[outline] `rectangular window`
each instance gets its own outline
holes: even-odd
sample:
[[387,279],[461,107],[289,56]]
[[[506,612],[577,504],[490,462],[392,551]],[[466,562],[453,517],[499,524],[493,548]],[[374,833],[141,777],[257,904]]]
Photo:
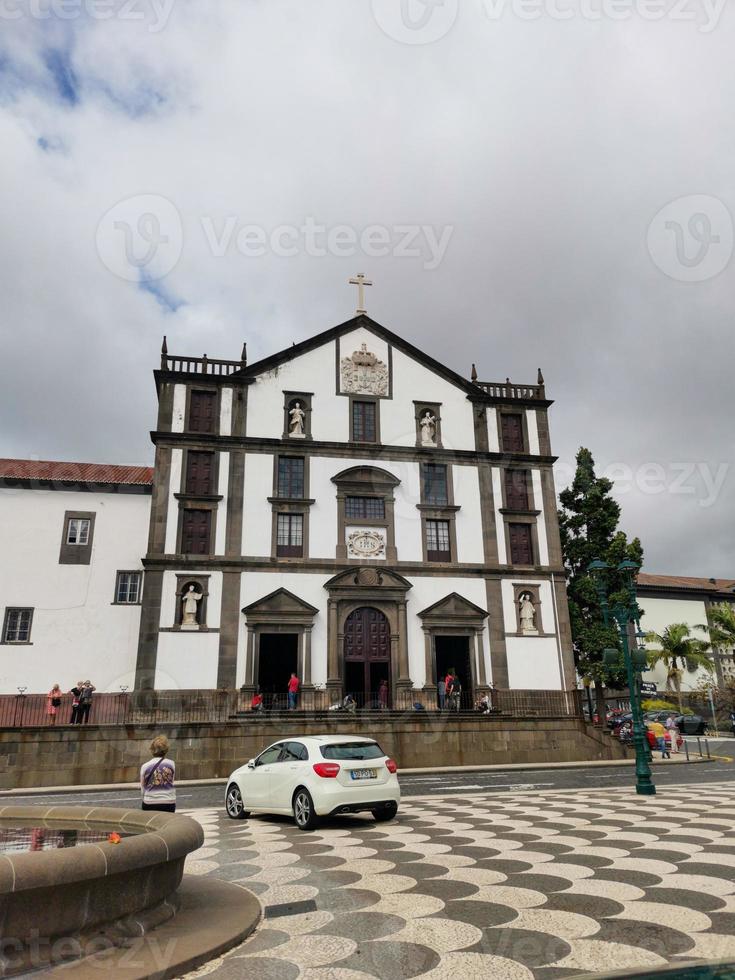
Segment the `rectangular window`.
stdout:
[[376,404],[372,402],[353,401],[352,406],[352,440],[360,442],[377,442],[376,412]]
[[216,421],[217,393],[213,391],[198,391],[192,390],[190,394],[188,431],[213,434],[217,431]]
[[375,519],[385,519],[385,503],[383,498],[369,497],[357,497],[347,496],[345,502],[345,515],[348,520]]
[[137,604],[140,600],[142,572],[117,572],[115,599],[116,603],[121,604]]
[[526,511],[529,510],[528,472],[524,470],[507,470],[505,474],[506,505],[509,509]]
[[182,540],[181,553],[186,554],[197,554],[204,555],[210,553],[211,513],[210,510],[184,509],[182,523]]
[[304,478],[305,466],[304,457],[290,457],[280,456],[278,462],[278,497],[304,499],[305,489],[305,482]]
[[525,452],[523,433],[523,418],[521,414],[511,414],[501,413],[502,450],[505,452],[514,452],[521,453]]
[[449,521],[439,520],[427,520],[426,525],[427,547],[427,557],[428,561],[451,561]]
[[190,450],[187,454],[185,489],[186,494],[201,495],[211,495],[214,491],[213,485],[215,456],[214,452],[196,451]]
[[6,612],[3,634],[3,643],[26,643],[30,642],[31,627],[33,608],[17,608],[7,607]]
[[423,464],[423,502],[440,506],[448,504],[448,490],[447,467],[441,464]]
[[511,563],[515,565],[534,565],[531,524],[515,524],[511,523],[509,526],[509,534],[511,558]]
[[276,554],[280,557],[303,557],[303,514],[277,514],[277,547]]
[[66,543],[70,545],[77,545],[82,546],[87,545],[89,541],[90,523],[89,519],[70,518],[68,522],[67,530]]

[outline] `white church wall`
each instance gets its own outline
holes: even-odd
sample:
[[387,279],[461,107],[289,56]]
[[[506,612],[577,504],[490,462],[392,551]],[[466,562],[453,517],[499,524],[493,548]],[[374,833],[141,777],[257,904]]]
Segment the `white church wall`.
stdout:
[[245,460],[244,501],[242,555],[254,557],[269,557],[271,552],[272,511],[268,498],[273,494],[273,472],[274,458],[272,454],[247,453]]
[[[241,585],[240,608],[247,606],[282,588],[287,590],[301,599],[317,608],[319,612],[314,618],[311,643],[312,655],[312,684],[325,685],[327,680],[327,602],[328,596],[324,586],[331,576],[326,575],[292,572],[274,573],[253,571],[242,575]],[[236,683],[239,687],[244,683],[245,671],[246,617],[242,614],[238,654],[238,671]]]
[[[666,627],[678,623],[686,623],[691,629],[692,635],[701,639],[707,639],[707,634],[693,628],[699,624],[705,624],[707,620],[706,606],[703,600],[695,598],[664,598],[641,596],[638,602],[644,612],[641,622],[642,631],[651,631],[662,634]],[[656,683],[659,692],[666,696],[667,667],[660,663],[643,674],[643,681]],[[690,672],[684,667],[681,679],[682,691],[695,690],[702,682],[711,676],[701,668],[694,672]],[[657,644],[647,643],[648,648],[655,649]]]
[[501,472],[498,467],[492,467],[492,479],[494,510],[494,514],[499,563],[503,565],[507,563],[507,552],[503,516],[500,512],[503,498],[502,495]]
[[462,508],[456,513],[457,560],[464,563],[484,563],[484,556],[482,526],[482,512],[478,468],[473,465],[455,465],[452,469],[453,475],[455,503]]
[[185,427],[186,404],[187,398],[187,386],[182,384],[176,384],[174,388],[171,429],[172,432],[183,432]]
[[269,372],[257,376],[255,383],[248,388],[247,435],[251,437],[275,438],[280,439],[283,433],[284,417],[284,391],[303,391],[312,392],[312,433],[314,438],[323,441],[345,441],[349,440],[347,408],[348,400],[335,395],[335,342],[328,342],[320,347],[306,352],[290,361],[284,362]]
[[[464,391],[394,347],[392,351],[393,369],[393,399],[381,402],[381,437],[383,443],[406,446],[416,446],[415,412],[414,401],[440,402],[442,446],[447,449],[466,450],[475,450],[473,408]],[[345,336],[342,349],[347,350],[350,341]]]
[[[369,351],[388,366],[390,360],[388,344],[367,328],[359,328],[342,336],[337,342],[331,341],[281,364],[269,372],[258,376],[248,392],[248,412],[247,435],[281,439],[283,428],[284,391],[312,391],[312,435],[317,440],[349,442],[349,399],[336,393],[336,359],[348,358],[365,343]],[[472,406],[462,390],[393,347],[392,352],[392,398],[380,399],[381,441],[385,444],[415,446],[416,439],[414,399],[441,402],[442,440],[446,448],[471,450],[475,448]]]
[[[30,645],[0,644],[0,693],[16,693],[18,686],[25,686],[29,692],[47,692],[57,680],[66,691],[78,680],[88,678],[101,690],[119,691],[119,685],[133,686],[140,618],[140,605],[114,605],[117,570],[142,570],[141,558],[147,539],[150,497],[146,494],[0,489],[0,536],[3,558],[0,564],[0,593],[3,597],[2,613],[6,607],[30,607],[34,609]],[[91,563],[87,565],[58,564],[66,510],[95,512],[95,521]]]
[[[539,548],[539,564],[543,566],[548,566],[549,562],[549,557],[547,531],[542,490],[541,474],[538,469],[531,470],[533,497],[536,505],[536,509],[540,511],[537,520],[537,532]],[[535,412],[529,414],[535,414]]]
[[540,601],[540,620],[544,633],[551,634],[556,634],[556,619],[553,604],[553,593],[550,581],[542,578],[519,575],[511,578],[504,578],[501,583],[501,592],[503,603],[504,625],[506,633],[516,633],[518,629],[517,613],[515,608],[514,585],[520,585],[528,586],[536,590]]
[[515,637],[507,636],[506,643],[509,683],[510,688],[533,690],[562,690],[558,651],[555,637]]
[[223,388],[221,392],[220,411],[220,435],[225,436],[230,436],[232,429],[233,388]]
[[219,633],[165,632],[159,634],[155,681],[156,688],[166,690],[215,689],[217,685]]
[[490,453],[500,453],[497,412],[496,408],[492,406],[488,406],[486,411],[487,415],[488,445]]
[[[168,504],[165,540],[165,554],[175,554],[177,549],[177,541],[179,510],[178,501],[174,495],[180,491],[182,471],[183,450],[174,448],[171,452],[171,463]],[[145,552],[146,539],[145,537],[139,546],[141,555]]]
[[[212,629],[218,629],[220,625],[222,586],[222,572],[216,571],[203,571],[194,567],[183,570],[165,571],[163,577],[160,625],[161,629],[170,629],[175,625],[177,616],[176,602],[178,598],[176,594],[179,580],[179,576],[192,576],[209,575],[206,620],[206,625]],[[187,630],[176,634],[185,635]]]
[[[414,687],[422,687],[427,681],[425,674],[425,650],[424,633],[418,613],[454,592],[483,609],[487,610],[487,597],[485,581],[479,578],[445,577],[436,578],[415,576],[411,578],[412,588],[407,595],[409,669]],[[488,627],[486,623],[483,635],[483,642],[486,670],[486,675],[490,678]]]
[[230,453],[222,451],[219,456],[218,494],[222,497],[217,506],[217,513],[214,548],[213,554],[224,555],[225,551],[227,516],[229,471]]
[[537,410],[527,409],[526,414],[528,437],[529,442],[528,449],[529,453],[533,455],[540,455],[540,447],[537,420]]

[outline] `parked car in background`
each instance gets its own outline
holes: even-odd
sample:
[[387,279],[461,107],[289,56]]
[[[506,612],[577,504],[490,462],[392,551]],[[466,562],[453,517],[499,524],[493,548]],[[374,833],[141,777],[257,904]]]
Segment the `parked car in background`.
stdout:
[[370,811],[378,822],[392,820],[396,815],[401,798],[396,765],[373,739],[349,735],[291,736],[268,747],[261,754],[233,772],[228,781],[225,797],[226,813],[233,819],[243,819],[256,812],[292,815],[300,830],[313,830],[323,816]]
[[678,729],[682,734],[691,735],[703,735],[707,733],[708,727],[706,720],[698,715],[679,715],[675,718]]
[[[653,731],[648,727],[646,732],[650,748],[653,750],[657,749],[658,745],[658,740]],[[667,751],[671,752],[671,733],[667,731],[665,737]],[[681,749],[683,746],[683,739],[680,733],[677,737],[677,749]]]

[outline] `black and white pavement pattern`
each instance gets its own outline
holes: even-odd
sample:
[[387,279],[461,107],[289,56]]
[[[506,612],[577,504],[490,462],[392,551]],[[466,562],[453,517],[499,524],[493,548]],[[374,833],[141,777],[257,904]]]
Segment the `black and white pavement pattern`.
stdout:
[[663,788],[656,797],[638,797],[629,788],[489,792],[406,798],[394,822],[377,825],[369,814],[329,820],[315,833],[302,833],[287,819],[263,816],[231,822],[219,806],[188,810],[205,828],[205,845],[187,864],[188,874],[211,875],[244,885],[258,895],[266,914],[256,933],[240,947],[200,968],[190,977],[331,980],[480,978],[558,980],[571,976],[659,966],[669,962],[735,957],[735,782],[698,782]]

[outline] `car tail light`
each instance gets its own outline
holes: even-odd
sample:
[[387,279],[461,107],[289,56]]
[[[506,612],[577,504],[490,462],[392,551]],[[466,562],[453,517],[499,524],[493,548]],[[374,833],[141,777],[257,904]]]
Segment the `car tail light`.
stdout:
[[397,766],[394,760],[388,759],[386,762],[386,767],[391,774],[395,774],[397,771]]
[[340,767],[339,764],[332,762],[321,762],[313,765],[313,769],[318,776],[325,778],[336,778],[340,771]]

